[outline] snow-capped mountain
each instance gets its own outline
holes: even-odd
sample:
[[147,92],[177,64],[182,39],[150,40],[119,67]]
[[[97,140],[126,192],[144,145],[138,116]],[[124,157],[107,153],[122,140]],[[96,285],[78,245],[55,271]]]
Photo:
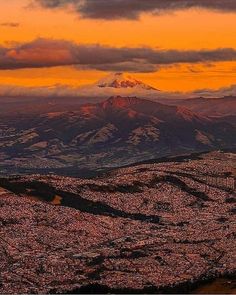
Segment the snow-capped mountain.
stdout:
[[142,90],[150,90],[159,91],[159,90],[136,79],[131,76],[124,73],[114,73],[98,81],[97,86],[101,88],[103,88],[110,87],[119,89],[126,88],[134,88]]
[[113,73],[92,84],[80,87],[78,90],[79,95],[84,96],[91,97],[95,97],[93,96],[105,98],[112,96],[134,96],[142,98],[143,97],[148,98],[160,96],[161,91],[141,81],[136,79],[130,75],[125,73]]

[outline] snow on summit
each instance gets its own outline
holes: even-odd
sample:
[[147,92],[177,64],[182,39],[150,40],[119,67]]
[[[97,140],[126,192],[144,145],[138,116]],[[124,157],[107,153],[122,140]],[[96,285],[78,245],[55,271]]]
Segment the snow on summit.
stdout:
[[107,76],[98,81],[97,86],[101,88],[109,87],[118,88],[139,88],[145,90],[154,90],[158,91],[155,88],[146,84],[141,81],[137,80],[131,76],[127,74],[123,73],[115,73]]
[[163,93],[161,91],[141,81],[136,79],[130,75],[125,73],[118,72],[116,73],[112,73],[104,77],[98,81],[93,84],[82,86],[78,89],[78,93],[82,96],[87,97],[101,97],[105,98],[113,96],[133,97],[134,96],[141,98],[145,97],[146,98],[155,98]]

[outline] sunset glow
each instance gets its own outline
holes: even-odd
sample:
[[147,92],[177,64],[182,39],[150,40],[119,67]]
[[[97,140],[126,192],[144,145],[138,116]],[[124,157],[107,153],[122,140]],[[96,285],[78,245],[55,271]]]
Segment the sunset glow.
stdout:
[[[0,1],[1,8],[0,13],[2,24],[0,28],[0,43],[2,47],[11,47],[15,44],[28,43],[40,38],[52,40],[64,40],[81,45],[90,45],[96,44],[118,48],[124,47],[131,48],[147,47],[156,50],[215,50],[221,48],[227,48],[236,49],[236,18],[233,12],[218,11],[195,8],[188,10],[169,11],[158,14],[142,13],[139,19],[125,19],[109,20],[82,18],[79,12],[73,12],[71,7],[64,7],[51,9],[42,7],[36,2],[28,0],[12,0],[8,1]],[[150,72],[143,72],[141,68],[136,70],[132,75],[161,90],[176,91],[184,91],[205,88],[217,88],[229,86],[236,83],[236,61],[210,61],[184,64],[178,63],[157,66],[157,70]],[[92,83],[106,75],[112,70],[86,68],[72,65],[65,66],[16,69],[6,69],[0,70],[0,77],[2,85],[35,86],[62,84],[77,86]],[[54,56],[55,60],[60,60],[68,54],[62,51],[57,55],[52,51],[40,56],[41,60],[45,61]],[[21,58],[25,55],[14,50],[8,53],[8,57]],[[32,48],[31,59],[38,58],[37,53]],[[16,25],[10,25],[13,21]]]

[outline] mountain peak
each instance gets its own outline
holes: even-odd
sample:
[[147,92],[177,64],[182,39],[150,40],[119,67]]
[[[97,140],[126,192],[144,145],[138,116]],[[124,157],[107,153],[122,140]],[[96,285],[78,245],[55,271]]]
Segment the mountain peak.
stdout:
[[158,91],[157,89],[144,83],[125,73],[119,72],[115,73],[113,73],[98,81],[97,86],[101,88],[107,88],[107,87],[119,89],[122,88],[137,88],[145,90],[154,90]]
[[105,108],[110,107],[121,108],[125,108],[138,103],[143,100],[136,97],[126,97],[118,96],[114,96],[112,97],[111,97],[102,103],[104,109]]

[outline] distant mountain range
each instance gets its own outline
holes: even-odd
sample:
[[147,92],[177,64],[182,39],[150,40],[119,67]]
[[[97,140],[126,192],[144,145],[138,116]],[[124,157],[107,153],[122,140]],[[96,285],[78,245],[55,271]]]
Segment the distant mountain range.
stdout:
[[[11,90],[11,95],[0,97],[0,114],[21,113],[28,114],[33,113],[37,114],[41,113],[73,111],[83,104],[92,103],[99,103],[110,97],[115,97],[119,96],[126,97],[135,97],[147,99],[168,105],[175,105],[185,107],[193,111],[204,115],[218,117],[221,121],[222,117],[232,123],[236,123],[235,113],[236,103],[236,96],[231,95],[227,96],[217,97],[216,91],[212,91],[210,97],[202,97],[201,92],[189,93],[169,93],[161,91],[135,78],[128,74],[122,73],[113,73],[92,84],[75,88],[70,88],[62,85],[58,85],[54,87],[44,87],[37,89],[32,88],[26,89]],[[204,94],[211,93],[206,91],[201,90]],[[17,90],[21,95],[17,95]]]
[[229,97],[215,98],[207,98],[201,97],[197,98],[187,99],[176,101],[173,103],[176,104],[181,105],[186,107],[190,109],[195,112],[210,116],[221,116],[236,115],[236,97],[234,96],[227,96]]
[[116,73],[112,73],[91,84],[85,85],[72,86],[60,84],[47,86],[29,87],[5,85],[0,85],[0,100],[1,108],[4,107],[3,104],[7,104],[13,100],[22,102],[29,101],[34,103],[39,101],[41,103],[61,103],[65,104],[69,101],[73,100],[73,103],[82,104],[90,102],[92,103],[104,100],[112,96],[134,97],[144,98],[163,103],[177,103],[183,100],[190,99],[197,99],[204,98],[209,101],[213,99],[230,98],[236,98],[236,86],[234,85],[216,90],[206,89],[198,90],[191,92],[162,91],[153,86],[135,78],[129,74],[118,72]]
[[48,168],[56,168],[72,166],[76,166],[81,168],[88,167],[95,169],[105,166],[119,166],[148,159],[207,150],[232,147],[236,145],[236,129],[232,124],[225,122],[219,122],[206,116],[198,114],[180,106],[169,106],[148,100],[131,97],[112,97],[100,103],[77,106],[74,111],[44,113],[38,116],[32,115],[4,116],[0,118],[1,130],[0,139],[1,157],[2,163],[19,167]]

